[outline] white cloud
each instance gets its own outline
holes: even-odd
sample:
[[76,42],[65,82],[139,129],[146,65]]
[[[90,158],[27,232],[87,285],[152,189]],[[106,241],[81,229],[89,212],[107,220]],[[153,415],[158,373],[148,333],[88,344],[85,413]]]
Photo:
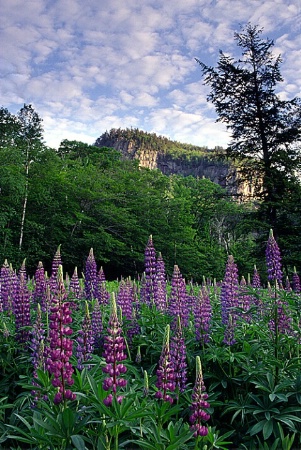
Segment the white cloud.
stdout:
[[75,0],[10,0],[0,6],[3,26],[0,32],[2,47],[0,103],[9,109],[21,108],[24,103],[32,103],[44,121],[46,140],[53,146],[65,138],[93,142],[103,132],[111,127],[138,127],[163,134],[178,140],[211,146],[224,144],[229,139],[222,125],[214,122],[214,107],[206,102],[207,88],[202,85],[201,71],[194,59],[195,55],[209,65],[216,65],[219,48],[234,55],[237,49],[233,37],[234,31],[239,31],[239,24],[243,25],[250,21],[264,27],[263,35],[276,40],[275,53],[281,52],[283,59],[282,73],[285,81],[280,87],[282,99],[300,95],[301,77],[301,60],[298,23],[298,0],[189,0],[145,0],[141,2],[134,0],[87,1]]

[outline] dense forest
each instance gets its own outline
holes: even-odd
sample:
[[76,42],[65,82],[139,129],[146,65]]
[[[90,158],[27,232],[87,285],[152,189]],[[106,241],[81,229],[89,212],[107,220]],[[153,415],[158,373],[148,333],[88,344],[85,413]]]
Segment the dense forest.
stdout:
[[[122,160],[120,152],[109,148],[100,148],[80,142],[64,140],[58,149],[47,148],[43,143],[42,120],[30,105],[25,105],[16,117],[5,108],[1,108],[1,135],[0,182],[1,186],[0,239],[0,253],[2,260],[7,259],[16,267],[27,257],[26,266],[32,272],[41,259],[49,269],[56,248],[60,245],[66,271],[76,266],[82,271],[84,260],[92,246],[98,262],[105,267],[109,278],[125,275],[137,276],[142,270],[144,245],[151,233],[154,237],[171,271],[175,263],[186,268],[185,276],[198,280],[203,276],[221,276],[226,256],[229,251],[233,253],[245,253],[246,242],[252,247],[251,238],[242,225],[249,212],[248,208],[237,204],[217,185],[208,180],[177,176],[165,176],[157,170],[153,171],[139,167],[137,161]],[[247,262],[244,257],[242,263],[247,267]]]
[[[144,247],[149,235],[153,236],[166,262],[167,272],[171,275],[174,264],[178,264],[186,278],[199,282],[205,277],[221,278],[228,255],[233,254],[242,273],[247,274],[252,272],[254,264],[260,265],[261,253],[268,235],[269,224],[259,220],[260,205],[239,203],[218,185],[205,178],[185,177],[177,175],[167,176],[158,171],[139,167],[137,160],[125,160],[119,151],[111,148],[89,145],[82,142],[63,140],[58,150],[44,145],[42,120],[31,105],[25,105],[16,116],[2,107],[0,111],[1,140],[0,146],[0,258],[18,267],[26,257],[26,267],[32,274],[41,259],[46,269],[50,270],[52,257],[60,244],[65,271],[72,272],[75,266],[82,272],[89,249],[93,248],[98,265],[104,267],[108,279],[130,275],[137,278],[143,270]],[[277,236],[283,249],[283,261],[288,271],[292,271],[294,266],[300,266],[300,254],[298,240],[300,233],[300,213],[295,201],[300,192],[300,186],[294,186],[290,196],[283,197]],[[151,139],[157,146],[162,142],[166,153],[169,140],[152,135]],[[141,140],[143,135],[141,131],[136,130]],[[183,154],[190,147],[183,145]]]

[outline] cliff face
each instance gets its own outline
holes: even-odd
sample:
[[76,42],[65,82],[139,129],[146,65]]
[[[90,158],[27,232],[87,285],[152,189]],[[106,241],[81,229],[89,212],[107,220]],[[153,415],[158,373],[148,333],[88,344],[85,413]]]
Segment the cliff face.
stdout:
[[[178,174],[184,176],[205,177],[227,189],[229,193],[242,195],[244,197],[249,197],[253,190],[252,185],[238,183],[238,174],[236,168],[225,162],[220,161],[213,150],[204,149],[190,146],[186,149],[180,149],[180,144],[176,143],[176,149],[173,145],[173,142],[161,137],[145,140],[142,136],[153,136],[146,133],[140,132],[139,137],[133,130],[111,130],[109,133],[105,133],[96,140],[95,145],[99,147],[109,147],[120,151],[124,158],[129,159],[138,159],[140,167],[145,167],[151,169],[159,169],[163,174],[167,175]],[[170,144],[169,148],[166,142]]]

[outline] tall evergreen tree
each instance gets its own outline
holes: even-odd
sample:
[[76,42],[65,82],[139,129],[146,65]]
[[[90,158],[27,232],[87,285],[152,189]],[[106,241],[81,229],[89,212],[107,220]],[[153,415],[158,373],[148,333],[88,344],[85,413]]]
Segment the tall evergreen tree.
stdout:
[[260,182],[255,193],[262,200],[261,209],[268,226],[275,228],[277,224],[277,216],[279,201],[284,194],[285,189],[289,189],[288,183],[296,182],[296,172],[300,169],[301,163],[300,147],[301,135],[301,103],[299,97],[288,101],[282,100],[276,93],[277,84],[283,80],[280,71],[281,57],[272,54],[273,41],[269,39],[263,39],[261,35],[263,30],[249,23],[241,32],[234,35],[236,41],[242,52],[242,58],[236,59],[221,52],[218,63],[216,68],[208,66],[197,59],[202,69],[205,84],[211,86],[211,91],[207,98],[215,106],[218,117],[217,121],[224,122],[231,132],[232,140],[227,150],[227,155],[241,162],[241,173],[243,177],[256,177]]

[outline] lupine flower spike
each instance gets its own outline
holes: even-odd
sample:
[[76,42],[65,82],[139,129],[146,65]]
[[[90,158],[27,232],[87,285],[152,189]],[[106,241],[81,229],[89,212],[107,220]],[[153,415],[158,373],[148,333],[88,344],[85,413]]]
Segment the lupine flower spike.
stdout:
[[178,317],[177,326],[174,336],[171,338],[170,347],[170,351],[173,364],[175,377],[174,378],[176,386],[181,393],[185,391],[187,383],[187,366],[186,347],[182,329],[180,317]]
[[57,283],[58,269],[61,264],[62,266],[62,262],[60,249],[61,245],[59,245],[53,258],[52,265],[51,276],[49,280],[50,286],[52,292],[55,292],[57,287]]
[[81,289],[79,280],[78,275],[77,267],[75,267],[73,274],[70,281],[69,288],[69,295],[73,302],[75,307],[77,306],[76,303],[81,297]]
[[29,339],[30,332],[29,327],[31,323],[30,314],[30,296],[24,276],[23,272],[21,272],[18,281],[16,293],[14,300],[13,307],[15,317],[16,335],[17,339],[20,344],[25,344]]
[[182,276],[179,267],[175,264],[172,276],[171,285],[171,292],[169,302],[169,313],[174,319],[171,326],[175,329],[178,315],[181,319],[182,326],[188,326],[188,320],[189,314],[187,294],[185,281]]
[[156,264],[156,271],[155,294],[155,303],[158,309],[162,311],[166,311],[167,305],[166,283],[165,264],[161,253],[159,253]]
[[[42,319],[41,305],[38,302],[37,306],[37,310],[35,322],[32,328],[30,344],[31,350],[33,369],[33,378],[32,383],[35,387],[37,384],[37,369],[45,370],[45,358],[44,349],[45,331]],[[32,394],[34,399],[32,404],[35,405],[39,398],[39,393],[33,389]]]
[[45,365],[44,352],[44,347],[45,331],[42,319],[41,305],[38,302],[37,307],[36,319],[31,332],[31,349],[32,353],[33,375],[35,379],[37,376],[37,369],[44,369]]
[[209,342],[210,338],[210,332],[212,313],[212,309],[209,295],[208,290],[204,287],[202,287],[199,293],[199,295],[196,299],[194,306],[194,318],[195,332],[196,340],[200,342],[202,345]]
[[102,345],[103,338],[102,336],[103,328],[102,319],[102,315],[100,305],[98,299],[96,299],[94,303],[94,305],[92,313],[92,321],[93,339],[93,343],[94,349],[99,349]]
[[22,274],[25,280],[26,283],[27,279],[26,264],[26,257],[23,261],[21,266],[19,270],[19,279]]
[[[76,351],[77,355],[77,368],[81,371],[84,367],[84,363],[92,359],[93,347],[93,341],[94,343],[92,324],[90,315],[89,310],[88,303],[86,300],[85,305],[85,315],[83,320],[82,329],[79,331],[77,339],[77,347]],[[90,367],[88,364],[87,368],[89,369]]]
[[224,280],[223,279],[221,290],[221,294],[220,298],[221,302],[222,324],[226,325],[224,340],[223,342],[227,344],[227,345],[231,345],[235,343],[234,334],[234,330],[236,325],[237,313],[235,310],[239,305],[239,290],[238,271],[237,266],[232,255],[230,255],[227,262]]
[[13,300],[16,294],[17,278],[12,268],[8,262],[6,258],[1,269],[0,275],[1,293],[1,300],[2,304],[1,309],[10,313],[12,313],[13,307]]
[[159,362],[158,368],[156,373],[157,375],[157,379],[156,386],[158,390],[155,395],[155,397],[162,400],[167,401],[171,404],[173,403],[173,399],[170,394],[175,390],[176,385],[175,380],[175,376],[173,363],[170,352],[169,342],[170,336],[170,327],[171,326],[167,325],[165,331],[162,350],[160,357]]
[[255,264],[254,267],[252,282],[252,287],[258,289],[261,287],[261,282],[259,273],[257,268]]
[[145,397],[147,397],[149,393],[149,385],[148,374],[146,370],[144,370],[144,384],[143,393]]
[[110,295],[106,287],[106,280],[104,272],[103,267],[101,267],[98,273],[98,287],[99,301],[100,305],[109,305]]
[[192,414],[190,417],[191,426],[191,430],[194,431],[194,437],[202,436],[206,436],[208,433],[208,429],[204,422],[206,422],[211,418],[207,410],[211,405],[207,402],[208,396],[204,383],[203,378],[201,362],[200,357],[196,355],[196,377],[195,384],[193,389],[192,398],[192,404],[191,406]]
[[47,303],[46,286],[47,286],[46,282],[45,273],[43,265],[44,264],[40,261],[38,264],[34,277],[35,281],[35,285],[33,295],[33,299],[34,303],[39,303],[41,306],[43,312],[45,312],[47,308]]
[[152,235],[150,235],[147,245],[145,249],[145,275],[144,298],[144,302],[149,305],[153,305],[154,303],[155,292],[156,280],[156,252],[153,244]]
[[292,278],[292,288],[294,292],[299,293],[300,293],[301,289],[300,278],[296,270],[296,267],[294,267],[294,270]]
[[103,382],[103,390],[112,392],[104,399],[104,404],[107,406],[111,406],[113,401],[113,395],[120,404],[122,402],[123,396],[118,394],[118,388],[126,386],[127,382],[126,378],[122,378],[119,376],[125,374],[127,370],[126,366],[121,362],[127,358],[125,352],[126,346],[125,341],[122,335],[122,330],[118,319],[116,301],[113,293],[111,303],[111,312],[107,330],[108,334],[104,337],[105,341],[104,346],[104,351],[103,355],[106,361],[106,366],[101,369],[108,375]]
[[49,337],[50,343],[50,347],[47,359],[47,369],[52,376],[53,374],[52,385],[59,389],[54,397],[54,403],[59,404],[68,399],[75,400],[76,396],[68,387],[74,383],[72,376],[74,369],[69,361],[72,355],[73,340],[68,337],[72,334],[72,330],[69,325],[72,321],[70,311],[69,302],[65,301],[66,295],[64,286],[62,266],[58,266],[57,287],[57,291],[52,301],[52,305],[50,309],[49,323],[50,331]]
[[244,277],[245,276],[242,276],[240,284],[239,295],[239,305],[241,309],[242,310],[240,314],[242,318],[246,321],[250,323],[251,319],[250,313],[248,313],[252,300],[246,288],[247,287],[247,283]]
[[86,261],[85,270],[85,296],[87,300],[91,300],[94,299],[99,298],[98,285],[98,281],[97,266],[94,255],[93,250],[91,247],[88,257]]
[[277,282],[281,287],[283,274],[282,274],[280,250],[276,241],[273,235],[273,231],[271,228],[268,240],[266,250],[266,261],[268,276],[268,280],[271,281]]

